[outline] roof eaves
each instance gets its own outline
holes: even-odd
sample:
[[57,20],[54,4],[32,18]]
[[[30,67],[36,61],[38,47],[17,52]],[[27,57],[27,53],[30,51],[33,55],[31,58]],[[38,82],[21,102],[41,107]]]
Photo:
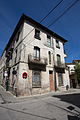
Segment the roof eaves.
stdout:
[[35,24],[38,28],[42,28],[43,29],[49,33],[53,36],[60,39],[61,40],[65,43],[66,41],[67,43],[67,40],[57,34],[51,30],[41,24],[29,17],[24,14],[23,15],[24,19],[27,20],[32,23],[32,21],[34,25]]

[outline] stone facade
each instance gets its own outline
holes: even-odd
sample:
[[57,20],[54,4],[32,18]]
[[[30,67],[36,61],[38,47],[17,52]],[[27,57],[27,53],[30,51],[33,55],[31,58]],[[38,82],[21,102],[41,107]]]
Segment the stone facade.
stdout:
[[[66,70],[65,62],[64,58],[65,58],[64,48],[64,44],[66,41],[65,39],[53,32],[48,29],[30,18],[24,15],[23,15],[20,20],[14,31],[14,32],[11,37],[9,42],[6,47],[3,53],[1,60],[0,70],[1,72],[1,78],[3,82],[5,78],[4,73],[5,69],[8,73],[8,77],[7,75],[9,82],[9,90],[10,90],[15,93],[15,90],[17,90],[17,94],[20,95],[30,95],[39,93],[39,94],[48,92],[53,90],[54,91],[58,89],[63,90],[66,88],[66,85],[70,86],[69,81],[69,76],[67,68]],[[27,78],[23,78],[23,73],[26,72],[27,74]],[[3,75],[4,77],[4,78],[2,77]]]

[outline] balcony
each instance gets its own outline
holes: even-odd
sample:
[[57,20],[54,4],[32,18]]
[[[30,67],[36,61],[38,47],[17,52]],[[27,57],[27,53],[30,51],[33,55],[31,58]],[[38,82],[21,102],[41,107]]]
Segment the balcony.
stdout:
[[65,68],[65,63],[60,62],[56,61],[54,62],[54,66],[62,68]]
[[57,72],[65,73],[65,67],[66,67],[65,63],[60,62],[56,61],[54,63],[54,67]]
[[28,63],[40,64],[47,65],[48,63],[47,62],[47,58],[40,58],[42,57],[38,58],[36,57],[31,55],[30,53],[28,56]]
[[46,65],[48,64],[47,59],[48,58],[40,58],[42,57],[38,58],[30,54],[28,56],[28,60],[29,68],[32,69],[37,70],[35,69],[40,70],[41,70],[45,71],[46,69]]

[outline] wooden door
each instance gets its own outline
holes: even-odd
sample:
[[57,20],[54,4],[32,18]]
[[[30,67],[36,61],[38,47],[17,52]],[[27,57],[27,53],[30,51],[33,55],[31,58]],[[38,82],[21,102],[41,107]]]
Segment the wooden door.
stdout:
[[53,76],[53,71],[49,71],[49,75],[50,85],[50,91],[53,91],[54,89]]

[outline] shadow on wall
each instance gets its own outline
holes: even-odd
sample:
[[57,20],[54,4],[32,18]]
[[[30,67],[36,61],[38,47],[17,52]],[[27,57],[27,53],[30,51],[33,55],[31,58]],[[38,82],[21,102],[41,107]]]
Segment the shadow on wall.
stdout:
[[80,93],[74,93],[76,94],[72,94],[60,95],[54,95],[51,97],[56,97],[60,99],[62,101],[70,103],[80,108]]

